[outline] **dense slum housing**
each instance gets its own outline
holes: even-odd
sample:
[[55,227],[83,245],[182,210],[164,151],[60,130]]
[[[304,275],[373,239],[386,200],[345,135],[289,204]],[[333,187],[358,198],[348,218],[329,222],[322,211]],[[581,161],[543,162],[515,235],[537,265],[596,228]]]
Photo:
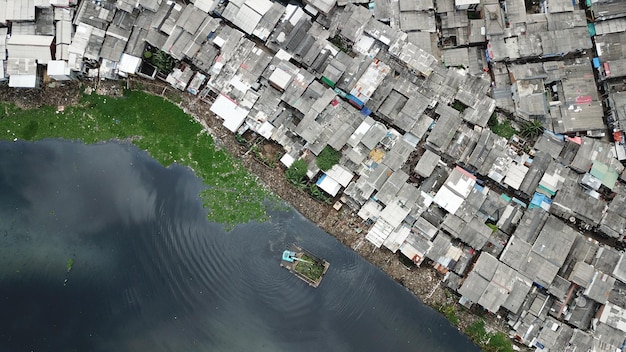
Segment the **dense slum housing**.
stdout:
[[[155,0],[79,1],[65,0],[32,0],[17,2],[0,0],[0,78],[13,87],[39,87],[44,78],[58,81],[87,77],[106,80],[135,75],[162,80],[207,102],[215,115],[232,133],[253,133],[283,147],[282,163],[287,167],[300,158],[308,162],[307,176],[340,207],[350,208],[369,226],[361,242],[406,256],[417,265],[431,265],[440,272],[448,287],[458,292],[462,305],[478,305],[486,311],[506,317],[515,340],[542,351],[570,349],[623,350],[626,333],[626,260],[623,252],[591,239],[586,231],[592,231],[613,242],[623,241],[625,228],[626,172],[620,160],[626,160],[622,125],[626,119],[626,86],[622,83],[626,18],[625,2],[606,0],[589,1],[549,0],[536,3],[519,0],[403,0],[358,4],[341,0],[311,0],[300,6],[264,0],[196,0],[189,3]],[[513,115],[519,121],[539,121],[544,129],[532,145],[520,137],[503,138],[488,127]],[[314,159],[328,146],[341,153],[340,162],[327,171],[320,171]],[[155,66],[158,60],[172,65],[169,71]]]

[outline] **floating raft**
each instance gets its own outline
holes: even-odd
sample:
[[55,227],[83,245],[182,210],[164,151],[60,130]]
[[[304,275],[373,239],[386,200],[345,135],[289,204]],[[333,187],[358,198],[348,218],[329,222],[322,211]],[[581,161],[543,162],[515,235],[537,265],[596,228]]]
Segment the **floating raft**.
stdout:
[[301,279],[306,282],[311,286],[318,287],[320,283],[327,271],[330,265],[327,261],[316,256],[310,252],[305,250],[294,244],[292,244],[289,248],[284,251],[282,255],[281,266],[285,268]]

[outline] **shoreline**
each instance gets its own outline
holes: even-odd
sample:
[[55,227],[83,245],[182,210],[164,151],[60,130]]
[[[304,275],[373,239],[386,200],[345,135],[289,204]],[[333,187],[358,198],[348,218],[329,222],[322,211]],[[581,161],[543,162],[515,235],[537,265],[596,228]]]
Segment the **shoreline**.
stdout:
[[[234,134],[221,125],[221,120],[209,111],[210,106],[197,97],[175,89],[165,82],[148,80],[134,77],[125,81],[76,81],[67,83],[57,87],[23,91],[4,87],[0,90],[0,100],[13,103],[22,108],[35,108],[47,105],[76,105],[84,91],[93,91],[97,94],[118,97],[124,96],[124,89],[138,90],[161,97],[176,105],[200,124],[212,137],[216,148],[223,149],[235,158],[239,159],[248,171],[256,177],[261,185],[275,194],[309,220],[343,244],[353,250],[364,259],[384,272],[392,279],[404,287],[423,303],[440,312],[460,331],[467,335],[466,329],[481,319],[485,321],[485,330],[490,333],[502,333],[508,336],[508,328],[505,317],[499,318],[494,315],[481,316],[458,304],[458,296],[443,285],[443,275],[428,265],[406,267],[401,261],[398,255],[382,248],[378,249],[365,239],[368,227],[356,214],[345,206],[336,211],[331,204],[325,204],[314,199],[304,191],[295,187],[286,179],[283,166],[269,167],[249,153],[250,149],[237,142]],[[28,94],[35,95],[34,99],[27,99]],[[524,346],[516,345],[522,350],[529,350]],[[263,145],[273,143],[264,140]],[[479,342],[473,341],[480,347]]]
[[[323,230],[354,251],[364,259],[384,272],[392,279],[404,287],[423,303],[441,313],[461,332],[467,336],[466,329],[471,325],[481,320],[485,321],[485,330],[490,333],[503,333],[508,336],[508,327],[504,316],[499,318],[493,315],[480,316],[457,303],[459,298],[443,284],[443,275],[427,265],[407,267],[400,260],[398,255],[382,248],[377,248],[364,238],[368,228],[355,213],[344,206],[339,210],[335,210],[331,204],[325,204],[314,199],[308,194],[289,183],[284,175],[285,166],[271,168],[252,156],[247,149],[237,142],[234,134],[221,125],[221,121],[210,112],[208,104],[185,92],[179,91],[163,82],[151,81],[154,90],[146,89],[144,79],[133,78],[133,81],[139,82],[143,91],[160,96],[171,101],[201,124],[212,136],[216,145],[227,150],[232,156],[240,159],[248,171],[255,175],[263,185]],[[182,99],[177,103],[168,98],[166,90]],[[515,345],[521,350],[532,351],[523,345]],[[473,341],[480,347],[479,342]],[[130,89],[137,89],[131,85]]]

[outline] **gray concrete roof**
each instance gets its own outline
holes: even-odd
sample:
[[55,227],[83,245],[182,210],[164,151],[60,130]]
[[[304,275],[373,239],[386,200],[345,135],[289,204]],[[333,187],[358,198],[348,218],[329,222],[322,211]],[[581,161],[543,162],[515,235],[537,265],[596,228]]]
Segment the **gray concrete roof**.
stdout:
[[421,140],[423,137],[430,128],[432,124],[434,121],[430,116],[423,114],[417,118],[417,122],[415,124],[410,130],[409,132]]
[[458,291],[462,296],[473,302],[477,303],[485,290],[489,284],[489,281],[478,274],[474,271],[469,273],[469,274]]
[[557,275],[552,282],[549,288],[548,287],[548,292],[559,300],[563,301],[569,291],[571,285],[570,281],[558,275]]
[[598,351],[616,351],[620,349],[624,341],[624,332],[606,324],[601,323],[595,328],[594,335],[594,348]]
[[386,153],[382,161],[385,164],[390,167],[393,171],[397,171],[406,161],[411,153],[415,148],[410,144],[403,138],[399,138],[395,143],[391,149]]
[[534,243],[538,236],[541,230],[545,224],[550,214],[540,208],[534,208],[532,209],[528,209],[525,211],[515,232],[514,235],[518,238],[529,243]]
[[424,177],[428,177],[431,175],[438,163],[441,158],[439,155],[427,149],[419,160],[417,164],[414,169],[420,176]]
[[533,195],[544,173],[552,161],[552,157],[548,154],[539,150],[533,157],[533,161],[521,184],[519,189],[524,193],[530,197]]
[[500,260],[506,264],[519,271],[523,266],[531,250],[531,245],[527,242],[512,235],[507,245],[501,255]]
[[547,7],[547,12],[550,13],[566,12],[570,12],[574,11],[574,7],[571,1],[569,0],[550,0],[550,1]]
[[400,11],[422,11],[434,9],[434,0],[399,0]]
[[457,216],[449,213],[444,219],[441,229],[445,230],[454,237],[459,239],[470,246],[475,249],[481,249],[487,242],[491,234],[492,230],[488,227],[478,218],[473,218],[468,222],[466,222]]
[[553,55],[551,54],[559,55],[562,53],[567,53],[576,51],[582,49],[589,49],[593,46],[586,26],[584,27],[577,27],[573,28],[539,33],[541,40],[543,55]]
[[525,23],[527,19],[525,14],[527,13],[525,4],[524,0],[508,0],[506,8],[507,13],[507,17],[512,25],[513,24],[521,23]]
[[600,271],[596,270],[593,274],[591,281],[584,293],[585,296],[592,299],[597,302],[601,304],[606,303],[612,290],[613,290],[616,279],[613,277]]
[[453,142],[449,144],[448,148],[445,150],[445,154],[454,160],[464,161],[472,151],[478,140],[480,136],[480,134],[466,124],[462,124],[458,129],[456,134],[453,139]]
[[596,31],[596,35],[599,36],[610,33],[614,33],[626,31],[626,18],[618,18],[620,19],[607,20],[605,21],[595,22],[594,25]]
[[546,15],[548,22],[548,30],[555,30],[568,29],[576,27],[586,27],[586,15],[584,10],[577,9],[577,10],[568,12],[554,13],[550,13]]
[[477,214],[480,208],[486,200],[490,190],[486,187],[478,187],[474,186],[465,200],[461,206],[454,214],[462,219],[466,222],[469,222],[472,218],[477,216],[483,220],[482,214]]
[[591,168],[593,161],[597,160],[606,164],[608,164],[612,158],[611,152],[613,148],[608,142],[586,137],[583,137],[583,141],[569,167],[580,173],[588,172]]
[[381,201],[384,204],[389,204],[395,199],[397,194],[402,187],[408,179],[409,176],[402,170],[397,171],[393,172],[380,188],[378,192],[375,196],[377,200]]
[[557,159],[561,152],[565,143],[564,138],[556,136],[550,132],[546,130],[538,139],[534,146],[535,149],[542,151],[549,154],[553,159]]
[[577,232],[570,227],[564,224],[563,221],[553,217],[549,217],[533,246],[532,251],[537,253],[559,267],[563,264],[578,234]]
[[440,115],[434,127],[427,138],[428,143],[438,150],[445,150],[453,138],[459,125],[460,125],[462,120],[458,111],[448,106],[440,104],[436,109],[436,112]]
[[507,300],[514,287],[514,283],[516,282],[516,272],[511,268],[499,262],[493,277],[478,302],[478,303],[490,312],[497,312],[500,308]]
[[400,20],[400,28],[404,31],[416,31],[416,30],[428,32],[435,32],[436,28],[436,24],[434,14],[426,12],[408,11],[410,12],[400,12],[399,16]]
[[605,20],[615,18],[624,17],[626,14],[626,3],[618,0],[610,0],[606,1],[600,1],[593,3],[591,8],[597,19],[598,20]]
[[594,269],[591,265],[581,261],[578,261],[574,266],[574,268],[569,276],[568,280],[584,288],[589,287],[591,283],[594,276]]
[[421,94],[415,93],[408,99],[402,108],[398,113],[394,121],[394,124],[404,131],[411,131],[417,124],[417,120],[414,116],[420,116],[424,111],[427,107],[430,102],[431,101]]
[[594,257],[592,264],[596,270],[606,273],[612,273],[616,266],[619,260],[621,253],[614,248],[606,246],[600,246],[597,253]]
[[376,121],[370,128],[363,136],[361,143],[371,150],[375,148],[386,135],[387,133],[387,128],[382,124]]

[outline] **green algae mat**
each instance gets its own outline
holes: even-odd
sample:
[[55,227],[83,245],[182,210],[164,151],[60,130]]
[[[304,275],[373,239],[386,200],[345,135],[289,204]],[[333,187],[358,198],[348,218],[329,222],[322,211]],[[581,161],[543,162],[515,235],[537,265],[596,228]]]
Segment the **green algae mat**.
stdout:
[[108,96],[84,95],[78,105],[65,107],[64,111],[57,111],[57,107],[44,107],[36,109],[23,110],[9,104],[0,104],[0,140],[25,140],[32,141],[48,138],[60,138],[91,143],[115,140],[120,141],[129,141],[144,150],[166,167],[174,163],[189,166],[206,186],[201,194],[210,221],[224,224],[228,228],[250,221],[262,221],[266,219],[266,200],[276,200],[239,161],[226,152],[215,148],[214,141],[198,122],[175,105],[160,97],[137,91],[126,91],[123,97],[113,98]]

